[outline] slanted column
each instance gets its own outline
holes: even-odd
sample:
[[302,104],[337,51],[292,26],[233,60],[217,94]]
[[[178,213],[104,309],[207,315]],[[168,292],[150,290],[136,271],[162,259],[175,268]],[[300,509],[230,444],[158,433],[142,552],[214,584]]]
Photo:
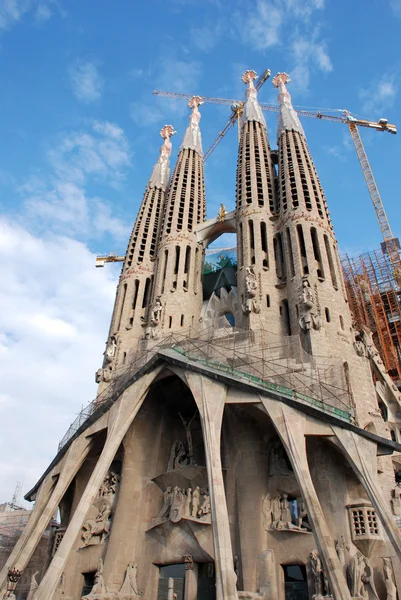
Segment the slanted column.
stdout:
[[205,449],[211,506],[211,516],[215,557],[216,585],[216,600],[238,600],[234,567],[228,514],[221,461],[220,444],[222,421],[227,390],[225,385],[193,373],[187,372],[186,377],[198,408],[201,418]]
[[286,451],[302,494],[306,506],[308,517],[311,523],[318,551],[329,581],[331,592],[335,600],[351,600],[351,595],[345,579],[343,570],[336,552],[334,542],[332,538],[310,474],[307,458],[305,436],[305,424],[306,416],[294,409],[266,397],[260,398],[278,433]]
[[382,525],[397,555],[401,560],[401,534],[395,523],[389,507],[389,503],[385,501],[381,489],[378,484],[377,479],[377,467],[376,460],[377,444],[350,431],[333,426],[333,430],[336,435],[336,444],[346,456],[357,477],[368,494],[369,498],[379,517]]
[[143,402],[152,381],[157,375],[161,367],[145,375],[124,392],[118,401],[109,411],[109,425],[107,438],[103,449],[62,540],[53,559],[34,596],[34,600],[51,600],[73,546],[82,527],[88,511],[97,496],[99,488],[107,473],[121,443]]
[[5,591],[8,569],[13,568],[24,570],[50,522],[71,482],[87,456],[92,445],[92,441],[83,436],[72,443],[65,456],[56,484],[54,485],[52,472],[49,473],[39,490],[34,510],[22,534],[5,564],[0,574],[0,590]]

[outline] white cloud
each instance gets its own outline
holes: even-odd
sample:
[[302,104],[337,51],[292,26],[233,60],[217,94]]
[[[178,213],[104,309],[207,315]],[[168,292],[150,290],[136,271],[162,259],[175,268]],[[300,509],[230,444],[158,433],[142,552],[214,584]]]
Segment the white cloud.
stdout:
[[291,54],[295,64],[291,71],[291,75],[294,88],[300,93],[304,93],[308,91],[310,80],[311,70],[316,69],[324,73],[329,73],[334,70],[324,42],[315,40],[314,34],[308,38],[303,36],[298,36],[294,38],[290,46]]
[[219,21],[214,24],[208,23],[206,26],[197,28],[192,28],[190,32],[192,41],[196,48],[204,52],[211,52],[218,44],[224,31],[223,21]]
[[370,119],[379,118],[383,116],[381,112],[390,108],[394,105],[398,90],[396,83],[396,75],[387,73],[382,76],[380,80],[373,81],[369,87],[361,89],[359,93],[359,97],[362,103],[361,111]]
[[401,0],[390,0],[390,7],[395,15],[398,17],[401,17]]
[[52,11],[49,5],[48,5],[44,3],[40,3],[36,10],[36,19],[39,21],[47,21],[52,15]]
[[98,68],[95,62],[91,61],[86,61],[78,60],[69,67],[68,72],[71,87],[74,94],[77,99],[85,103],[90,103],[100,98],[104,86],[104,82],[98,71]]
[[58,1],[59,0],[0,0],[0,32],[9,29],[23,18],[23,16],[31,11],[34,11],[36,21],[46,21],[52,16],[53,12],[52,8],[56,7],[61,15],[63,12]]
[[0,485],[3,500],[10,500],[17,480],[24,482],[24,492],[28,491],[48,465],[57,451],[57,445],[77,412],[95,396],[94,372],[100,365],[114,298],[117,275],[116,270],[94,268],[95,257],[84,244],[64,236],[48,235],[41,240],[22,227],[0,218],[0,276],[2,283],[0,290],[0,376],[2,383],[0,402],[0,417],[2,425],[0,444]]

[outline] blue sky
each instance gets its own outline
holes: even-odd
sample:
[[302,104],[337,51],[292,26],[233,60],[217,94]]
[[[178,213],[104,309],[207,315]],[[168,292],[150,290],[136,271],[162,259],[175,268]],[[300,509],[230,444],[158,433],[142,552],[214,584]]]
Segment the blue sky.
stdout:
[[[401,67],[401,0],[242,0],[203,0],[133,0],[0,0],[0,282],[0,413],[3,433],[0,450],[0,502],[9,499],[18,479],[26,492],[50,461],[60,439],[77,412],[95,396],[94,373],[101,363],[119,268],[94,269],[95,254],[123,251],[162,139],[157,135],[164,124],[172,122],[178,134],[173,138],[173,163],[187,123],[188,109],[184,101],[153,97],[154,88],[186,93],[243,99],[245,89],[240,77],[247,68],[289,72],[294,105],[322,109],[347,108],[351,113],[375,120],[383,116],[401,127],[398,81]],[[380,246],[381,236],[347,126],[309,119],[302,122],[328,200],[341,250],[354,254]],[[401,136],[360,130],[395,235],[400,235],[399,202],[399,169]],[[235,205],[236,130],[231,130],[206,164],[206,189],[209,217],[215,216],[221,201],[231,210]],[[205,151],[228,120],[229,108],[206,103],[201,109],[203,142]],[[259,94],[260,102],[276,103],[276,91],[268,80]],[[267,114],[270,145],[275,148],[276,115]]]

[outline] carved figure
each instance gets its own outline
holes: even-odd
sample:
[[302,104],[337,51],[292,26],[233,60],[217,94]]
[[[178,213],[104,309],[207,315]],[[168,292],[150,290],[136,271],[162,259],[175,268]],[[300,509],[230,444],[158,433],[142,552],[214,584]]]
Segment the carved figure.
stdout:
[[103,543],[109,534],[111,523],[110,519],[111,513],[111,506],[106,502],[104,502],[95,519],[87,519],[83,525],[83,532],[82,534],[83,546],[87,546],[91,542],[92,538],[100,538],[92,543]]
[[186,434],[187,440],[188,449],[187,456],[187,464],[191,465],[195,464],[194,460],[193,443],[191,429],[191,424],[198,412],[197,409],[192,417],[187,423],[180,413],[179,414],[181,420],[184,426]]
[[339,539],[337,541],[335,547],[339,560],[342,566],[345,566],[346,562],[345,555],[345,553],[350,551],[350,547],[345,538],[342,534]]
[[164,493],[164,498],[162,507],[159,513],[156,517],[156,519],[159,519],[168,518],[172,500],[172,494],[171,487],[167,487],[165,492]]
[[309,557],[310,559],[312,572],[314,577],[315,591],[316,596],[321,596],[322,592],[322,568],[320,558],[316,549],[310,552]]
[[171,471],[183,467],[186,463],[185,456],[186,454],[185,447],[182,441],[176,440],[173,445],[171,450],[169,463],[168,466],[167,471]]
[[163,309],[160,296],[158,296],[155,301],[155,303],[151,311],[151,315],[150,322],[152,326],[156,326],[159,325],[161,317],[162,309]]
[[190,488],[187,489],[185,504],[184,511],[184,516],[189,517],[191,516],[191,509],[192,493],[192,489]]
[[297,525],[299,529],[304,529],[304,525],[303,521],[307,518],[307,513],[305,504],[302,498],[300,498],[297,503],[298,507],[298,514]]
[[36,591],[39,586],[39,585],[36,579],[36,575],[39,574],[39,571],[35,571],[35,572],[32,576],[30,582],[29,592],[28,593],[27,600],[32,600]]
[[358,551],[354,557],[350,561],[348,572],[348,582],[351,594],[355,598],[367,598],[369,593],[365,586],[369,586],[374,598],[378,598],[374,585],[373,578],[373,572],[367,559]]
[[369,600],[373,598],[379,599],[375,586],[374,581],[374,571],[370,564],[368,559],[365,557],[363,557],[364,566],[365,566],[364,572],[362,576],[362,580],[364,584],[365,588],[365,597],[367,590]]
[[226,217],[227,213],[226,207],[221,202],[220,207],[218,214],[218,217],[220,222],[224,222]]
[[386,591],[387,597],[386,595],[386,600],[396,600],[397,596],[397,592],[396,587],[393,581],[393,575],[391,562],[391,558],[383,558],[384,568],[384,580]]
[[96,383],[107,382],[111,381],[111,376],[112,372],[110,368],[100,368],[96,371],[95,378]]
[[291,512],[289,506],[288,498],[288,494],[284,493],[281,499],[281,515],[280,519],[285,525],[290,524],[291,526]]
[[104,582],[103,573],[103,559],[100,559],[98,570],[96,571],[95,578],[95,582],[90,594],[90,595],[97,594],[107,593],[107,589]]
[[114,336],[112,336],[109,341],[106,348],[105,353],[105,358],[106,362],[112,362],[116,352],[116,346],[117,348],[116,340]]
[[192,517],[195,518],[197,517],[200,503],[200,490],[199,486],[197,486],[194,491],[192,497]]
[[393,496],[391,500],[392,506],[393,511],[394,515],[401,515],[401,482],[397,483],[393,491]]
[[99,497],[104,497],[115,494],[117,486],[120,480],[119,476],[113,472],[110,472],[105,478],[102,483],[99,489]]
[[288,466],[286,458],[285,451],[281,443],[279,441],[273,445],[269,454],[269,476],[278,475],[288,477],[293,477],[294,475],[292,469]]
[[205,493],[203,496],[203,501],[198,512],[198,516],[202,517],[203,516],[210,514],[210,499],[209,495]]
[[137,579],[137,571],[138,567],[136,562],[130,562],[127,567],[125,576],[124,581],[120,590],[119,595],[128,596],[141,596],[144,592],[138,588]]
[[365,350],[365,345],[363,341],[359,332],[355,332],[355,336],[354,347],[356,354],[361,357],[366,355]]
[[299,297],[300,316],[299,321],[300,327],[305,331],[309,331],[312,327],[315,329],[320,329],[321,325],[320,315],[316,314],[313,293],[313,291],[308,280],[304,279],[302,283],[302,288]]
[[271,528],[272,524],[272,498],[270,494],[267,491],[262,501],[263,526],[265,530],[269,530]]
[[272,514],[273,522],[272,526],[276,529],[279,524],[281,519],[281,499],[280,495],[277,495],[273,498],[272,503]]
[[257,278],[253,266],[246,267],[245,286],[245,297],[246,295],[245,303],[242,307],[244,314],[248,314],[252,312],[258,313],[260,312],[260,308],[256,299],[257,293]]
[[171,507],[170,512],[170,518],[171,522],[176,523],[180,521],[183,515],[184,507],[184,499],[185,497],[181,490],[178,486],[175,486],[172,495]]

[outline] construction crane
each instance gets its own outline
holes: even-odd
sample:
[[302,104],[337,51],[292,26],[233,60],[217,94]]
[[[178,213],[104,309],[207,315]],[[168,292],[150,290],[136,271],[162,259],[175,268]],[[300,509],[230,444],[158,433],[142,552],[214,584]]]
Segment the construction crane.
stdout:
[[125,256],[119,256],[114,253],[110,253],[109,255],[105,256],[97,256],[95,265],[97,268],[102,267],[104,267],[105,263],[118,262],[122,262],[125,260]]
[[[384,241],[384,250],[387,254],[391,263],[396,281],[401,285],[401,261],[399,251],[399,241],[393,235],[368,158],[359,133],[358,127],[364,127],[378,131],[386,131],[393,134],[398,133],[395,125],[388,123],[387,119],[381,118],[376,122],[353,117],[349,111],[341,110],[341,116],[324,114],[319,111],[296,110],[297,114],[301,117],[316,118],[346,124],[349,129],[377,217]],[[243,112],[244,102],[233,99],[226,99],[200,96],[203,102],[230,105],[233,113],[224,129],[218,135],[204,156],[205,162],[230,128],[238,120],[238,126]],[[193,96],[156,90],[152,94],[164,97],[184,99],[189,99]],[[280,112],[280,107],[275,105],[259,104],[263,111]],[[271,73],[265,76],[266,70],[255,87],[259,89]]]

